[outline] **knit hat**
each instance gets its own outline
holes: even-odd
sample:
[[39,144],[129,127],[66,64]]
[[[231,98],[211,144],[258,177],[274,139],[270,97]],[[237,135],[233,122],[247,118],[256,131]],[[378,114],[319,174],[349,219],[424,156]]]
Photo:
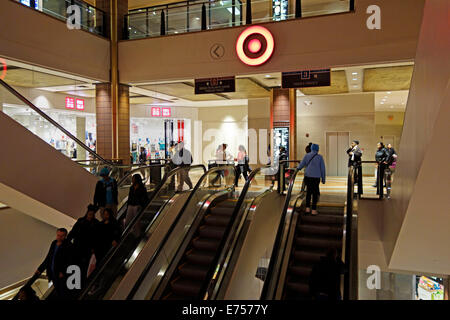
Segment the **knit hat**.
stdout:
[[107,167],[103,167],[105,168],[102,168],[99,175],[103,177],[106,176],[110,175],[109,174],[109,169]]
[[318,152],[319,150],[319,145],[317,144],[312,144],[311,146],[311,150],[314,151]]

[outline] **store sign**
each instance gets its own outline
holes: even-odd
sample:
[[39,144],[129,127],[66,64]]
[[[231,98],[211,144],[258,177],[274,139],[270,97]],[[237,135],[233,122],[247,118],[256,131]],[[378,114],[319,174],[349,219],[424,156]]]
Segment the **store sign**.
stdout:
[[165,117],[171,117],[171,108],[162,108],[162,116]]
[[151,110],[151,116],[154,117],[161,117],[161,108],[157,107],[152,107]]
[[323,69],[319,70],[307,70],[291,72],[282,72],[282,88],[294,88],[313,87],[330,86],[331,82],[331,76],[330,69]]
[[65,108],[68,109],[75,109],[75,98],[67,97],[66,96],[65,103]]
[[84,99],[76,99],[76,109],[81,111],[85,110],[85,103]]
[[235,79],[234,75],[229,77],[214,78],[198,79],[195,80],[195,94],[210,94],[228,92],[235,92]]
[[239,36],[236,43],[236,52],[239,59],[244,63],[250,66],[258,66],[263,64],[267,62],[273,54],[275,45],[273,36],[269,30],[261,26],[252,26],[245,29]]

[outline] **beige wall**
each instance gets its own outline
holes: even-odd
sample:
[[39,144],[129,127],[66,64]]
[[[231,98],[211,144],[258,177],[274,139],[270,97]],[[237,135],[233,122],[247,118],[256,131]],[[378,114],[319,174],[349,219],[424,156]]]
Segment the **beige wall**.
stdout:
[[[248,153],[251,164],[259,164],[266,165],[268,160],[267,153],[267,147],[270,142],[271,127],[270,118],[270,98],[261,98],[259,99],[248,99],[248,129],[252,131],[256,136],[256,140],[254,136],[250,137],[251,133],[249,135]],[[252,143],[249,141],[255,141]]]
[[203,163],[207,163],[208,160],[214,159],[217,146],[222,143],[228,143],[228,150],[235,158],[238,152],[238,146],[241,144],[247,147],[248,110],[247,106],[236,106],[234,107],[228,107],[198,108],[198,120],[202,122],[202,146],[203,154],[202,159]]
[[[363,160],[374,161],[374,154],[376,147],[374,98],[373,94],[363,94],[323,96],[318,96],[298,97],[297,104],[297,158],[300,159],[305,155],[305,146],[310,142],[319,144],[320,148],[320,152],[327,160],[326,135],[327,132],[349,132],[349,137],[350,141],[355,139],[360,141],[360,146],[363,151]],[[368,174],[373,174],[373,168],[369,166],[363,166],[363,173]],[[306,106],[303,102],[307,100],[311,101],[312,105]],[[309,137],[305,137],[308,132]]]
[[385,202],[385,211],[383,225],[383,238],[385,255],[391,269],[418,270],[425,272],[450,274],[448,248],[450,241],[448,208],[450,204],[448,194],[450,177],[449,158],[450,151],[448,141],[450,116],[449,111],[450,45],[450,30],[448,26],[448,15],[450,3],[445,0],[430,0],[426,2],[410,91],[407,104],[401,143],[398,151],[400,155],[393,184],[392,200]]
[[22,280],[33,275],[34,272],[44,259],[51,242],[55,237],[56,228],[14,209],[0,209],[0,289]]
[[69,30],[65,23],[40,12],[27,8],[14,1],[0,1],[0,44],[0,56],[23,62],[101,81],[109,81],[109,40],[102,38],[81,30]]
[[[393,1],[371,0],[358,0],[356,7],[356,12],[329,16],[315,17],[289,21],[264,24],[273,34],[276,43],[274,54],[269,62],[256,68],[247,66],[238,60],[235,51],[235,41],[245,27],[240,27],[197,33],[193,33],[130,41],[119,42],[119,56],[122,82],[135,82],[155,80],[184,79],[269,72],[300,70],[304,68],[345,66],[351,65],[410,60],[415,56],[424,0],[397,0]],[[380,5],[382,13],[382,30],[367,30],[366,25],[367,16],[366,11],[368,6],[375,4]],[[222,44],[225,49],[224,58],[215,61],[210,55],[210,48],[217,43]]]

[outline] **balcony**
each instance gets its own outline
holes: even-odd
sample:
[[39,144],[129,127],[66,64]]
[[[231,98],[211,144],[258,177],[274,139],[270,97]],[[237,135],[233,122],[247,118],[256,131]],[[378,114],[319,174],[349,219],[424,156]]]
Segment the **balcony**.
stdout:
[[81,10],[81,29],[103,37],[107,37],[106,31],[107,21],[107,14],[101,10],[94,7],[82,1],[76,0],[12,0],[25,6],[44,13],[64,22],[66,22],[69,16],[67,13],[67,8],[72,5],[78,5]]
[[279,21],[334,14],[354,11],[354,0],[297,0],[293,1],[285,0],[256,0],[243,2],[239,0],[214,0],[210,1],[194,0],[133,10],[125,16],[124,27],[124,40],[155,37],[207,30],[219,29],[251,24]]

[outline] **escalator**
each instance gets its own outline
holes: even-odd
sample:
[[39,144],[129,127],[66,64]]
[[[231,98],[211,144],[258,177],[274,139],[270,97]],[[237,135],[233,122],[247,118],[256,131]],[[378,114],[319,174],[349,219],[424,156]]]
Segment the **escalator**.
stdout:
[[318,210],[319,214],[315,216],[305,212],[304,198],[305,194],[304,186],[300,187],[300,176],[297,169],[290,182],[280,223],[270,259],[268,270],[264,282],[264,286],[260,298],[264,300],[313,300],[310,289],[311,274],[314,266],[318,264],[331,249],[335,249],[339,260],[344,261],[342,270],[344,277],[343,285],[340,289],[345,300],[355,296],[356,284],[354,278],[356,258],[356,232],[354,188],[354,168],[349,168],[347,188],[347,194],[339,195],[322,194],[318,203]]
[[[260,174],[261,168],[253,170],[241,191],[236,190],[234,183],[235,167],[225,165],[210,169],[193,191],[180,216],[180,222],[175,225],[151,260],[128,296],[128,299],[175,300],[189,300],[216,299],[226,287],[229,276],[233,271],[234,264],[247,229],[250,213],[255,209],[261,198],[272,192],[274,181]],[[219,172],[225,172],[223,181],[217,186],[217,177]],[[256,188],[249,191],[251,184]]]

